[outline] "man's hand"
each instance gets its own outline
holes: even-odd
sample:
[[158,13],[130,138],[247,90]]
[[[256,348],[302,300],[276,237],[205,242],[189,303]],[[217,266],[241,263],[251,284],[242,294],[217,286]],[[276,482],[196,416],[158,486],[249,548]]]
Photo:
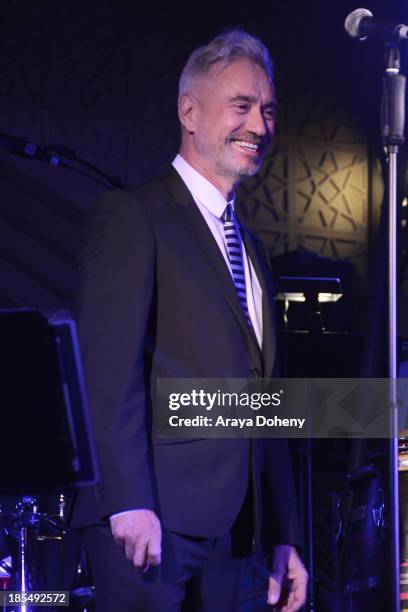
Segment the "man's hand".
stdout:
[[114,539],[117,544],[124,547],[126,558],[133,563],[134,567],[148,569],[149,565],[156,566],[160,565],[161,561],[161,541],[162,535],[160,522],[156,515],[152,510],[133,510],[110,517],[111,530]]
[[282,612],[296,612],[303,606],[306,600],[306,595],[308,578],[308,574],[295,548],[288,545],[278,545],[274,547],[274,556],[269,578],[268,605],[275,605],[275,610]]

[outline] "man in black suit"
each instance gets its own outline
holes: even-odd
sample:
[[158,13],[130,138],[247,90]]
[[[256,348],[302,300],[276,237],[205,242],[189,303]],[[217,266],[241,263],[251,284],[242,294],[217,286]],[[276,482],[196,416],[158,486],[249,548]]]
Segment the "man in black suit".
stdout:
[[[284,582],[288,590],[287,602],[276,609],[294,612],[304,603],[307,575],[296,550],[298,539],[293,483],[286,441],[278,440],[216,439],[168,440],[156,436],[152,422],[157,408],[156,385],[158,378],[271,378],[275,359],[273,300],[266,258],[259,242],[234,218],[235,189],[240,180],[257,172],[275,129],[275,97],[269,53],[260,41],[240,30],[231,30],[192,53],[181,75],[178,107],[182,136],[180,152],[169,169],[146,186],[106,194],[92,209],[86,226],[84,247],[80,261],[77,318],[102,480],[96,491],[81,493],[75,510],[80,523],[86,527],[85,539],[96,586],[98,610],[129,612],[181,611],[230,612],[236,609],[241,557],[251,553],[255,542],[261,542],[270,568],[268,603],[277,604]],[[235,263],[224,229],[235,227],[234,241],[239,253],[239,264]]]

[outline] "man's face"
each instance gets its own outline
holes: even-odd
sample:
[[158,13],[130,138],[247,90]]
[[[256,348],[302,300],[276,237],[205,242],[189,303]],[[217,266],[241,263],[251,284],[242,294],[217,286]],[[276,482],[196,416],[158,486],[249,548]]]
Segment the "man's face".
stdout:
[[261,66],[243,58],[225,67],[216,65],[210,73],[197,80],[197,84],[193,91],[196,107],[193,138],[194,147],[207,174],[228,177],[236,181],[256,173],[268,148],[275,126],[275,109],[276,105],[274,88]]

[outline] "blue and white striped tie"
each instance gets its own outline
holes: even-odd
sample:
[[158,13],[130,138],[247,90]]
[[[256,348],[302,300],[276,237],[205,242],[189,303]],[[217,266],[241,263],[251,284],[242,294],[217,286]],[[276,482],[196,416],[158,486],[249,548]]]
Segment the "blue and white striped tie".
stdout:
[[239,231],[237,226],[235,214],[231,204],[228,203],[221,217],[223,223],[223,227],[226,247],[231,268],[233,280],[244,314],[250,329],[252,329],[252,324],[248,308],[246,292],[245,275],[242,251],[242,243]]

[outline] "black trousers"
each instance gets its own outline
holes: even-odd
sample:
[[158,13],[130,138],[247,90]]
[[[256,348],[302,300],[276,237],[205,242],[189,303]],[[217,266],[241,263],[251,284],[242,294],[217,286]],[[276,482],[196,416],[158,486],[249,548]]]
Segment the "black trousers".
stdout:
[[108,526],[94,526],[88,528],[83,535],[96,590],[96,612],[192,612],[235,612],[238,608],[239,586],[242,560],[232,556],[231,533],[221,538],[195,538],[169,532],[163,532],[162,551],[162,565],[157,568],[150,567],[145,574],[126,559],[123,549],[114,542]]

